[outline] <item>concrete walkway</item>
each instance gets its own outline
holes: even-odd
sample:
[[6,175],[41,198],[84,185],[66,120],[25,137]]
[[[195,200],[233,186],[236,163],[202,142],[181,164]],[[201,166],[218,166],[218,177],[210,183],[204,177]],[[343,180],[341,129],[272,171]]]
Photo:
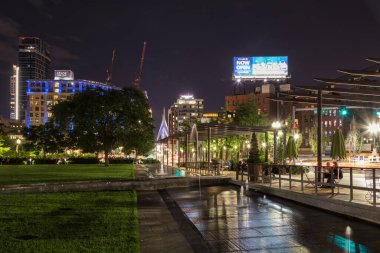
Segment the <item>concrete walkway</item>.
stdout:
[[159,253],[188,253],[193,252],[192,248],[183,235],[177,223],[174,219],[160,195],[157,191],[145,191],[143,192],[138,192],[138,210],[140,230],[140,237],[141,253],[152,253],[150,252]]

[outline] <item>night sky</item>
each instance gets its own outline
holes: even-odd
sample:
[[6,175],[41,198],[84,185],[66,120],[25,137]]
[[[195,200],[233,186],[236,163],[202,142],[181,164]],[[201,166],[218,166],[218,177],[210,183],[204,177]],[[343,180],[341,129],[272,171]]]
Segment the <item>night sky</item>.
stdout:
[[356,1],[342,0],[220,0],[210,1],[206,0],[114,1],[95,0],[90,1],[31,0],[27,1],[1,1],[0,15],[0,114],[9,118],[9,78],[12,63],[17,63],[17,36],[32,36],[41,37],[53,47],[55,69],[73,69],[76,78],[100,81],[106,81],[105,68],[110,65],[112,49],[116,48],[117,53],[114,71],[114,83],[119,86],[130,85],[137,68],[144,39],[148,43],[142,83],[143,89],[147,90],[156,121],[155,126],[159,126],[162,107],[167,107],[182,93],[193,93],[196,97],[205,99],[205,112],[216,112],[224,103],[224,96],[233,93],[233,84],[231,80],[232,56],[266,56],[285,55],[289,56],[289,69],[292,76],[291,84],[308,85],[314,84],[313,77],[335,77],[339,75],[335,70],[339,68],[361,68],[370,64],[363,60],[368,57],[380,57],[380,0],[360,0]]

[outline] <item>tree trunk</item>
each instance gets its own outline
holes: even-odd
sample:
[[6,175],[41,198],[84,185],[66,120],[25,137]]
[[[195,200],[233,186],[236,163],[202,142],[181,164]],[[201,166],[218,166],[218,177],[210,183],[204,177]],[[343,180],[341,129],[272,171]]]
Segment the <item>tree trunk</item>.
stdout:
[[109,165],[109,153],[107,147],[104,152],[105,156],[105,167],[108,167]]

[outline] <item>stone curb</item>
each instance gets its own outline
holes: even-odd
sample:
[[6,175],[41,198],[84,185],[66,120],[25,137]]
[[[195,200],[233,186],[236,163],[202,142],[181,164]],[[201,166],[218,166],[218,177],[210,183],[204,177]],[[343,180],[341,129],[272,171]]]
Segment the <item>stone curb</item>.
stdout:
[[[21,185],[6,185],[0,186],[0,193],[32,193],[55,192],[99,191],[112,191],[135,190],[143,191],[146,190],[157,190],[171,188],[198,186],[199,184],[199,178],[187,177],[182,178],[169,178],[145,180],[117,180],[85,181],[68,182],[54,183]],[[201,186],[205,186],[227,184],[230,182],[230,178],[220,177],[201,177]]]

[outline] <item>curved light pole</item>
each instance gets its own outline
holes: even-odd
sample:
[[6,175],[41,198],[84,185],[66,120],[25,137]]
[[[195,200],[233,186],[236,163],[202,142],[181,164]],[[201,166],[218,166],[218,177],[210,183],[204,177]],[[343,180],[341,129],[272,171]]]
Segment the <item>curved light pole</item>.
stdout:
[[275,121],[272,123],[272,127],[274,130],[274,149],[273,156],[274,156],[273,158],[274,164],[277,164],[277,149],[276,151],[277,147],[277,132],[281,127],[281,123],[279,121]]

